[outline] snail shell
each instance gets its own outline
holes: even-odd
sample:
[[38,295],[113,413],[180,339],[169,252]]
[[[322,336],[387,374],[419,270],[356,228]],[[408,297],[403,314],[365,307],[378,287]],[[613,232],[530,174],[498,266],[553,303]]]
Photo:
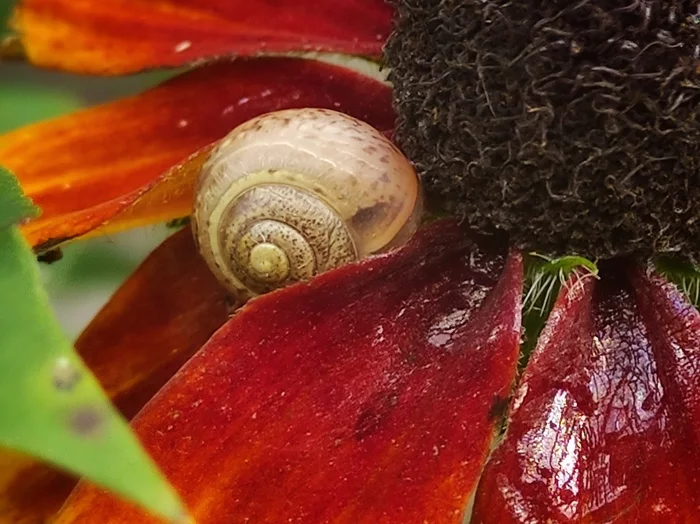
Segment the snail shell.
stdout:
[[204,165],[197,184],[193,222],[195,238],[201,253],[217,278],[243,301],[251,297],[405,243],[418,227],[422,211],[422,196],[419,179],[409,162],[387,138],[367,124],[341,113],[320,109],[296,109],[266,114],[242,124],[223,139]]

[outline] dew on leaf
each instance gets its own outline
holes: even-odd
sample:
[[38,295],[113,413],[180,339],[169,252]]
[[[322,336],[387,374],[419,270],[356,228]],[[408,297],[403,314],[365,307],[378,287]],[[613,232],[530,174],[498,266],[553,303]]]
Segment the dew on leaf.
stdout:
[[67,392],[73,390],[73,389],[81,379],[81,375],[79,371],[67,357],[59,357],[56,361],[52,371],[52,381],[53,385],[57,390]]

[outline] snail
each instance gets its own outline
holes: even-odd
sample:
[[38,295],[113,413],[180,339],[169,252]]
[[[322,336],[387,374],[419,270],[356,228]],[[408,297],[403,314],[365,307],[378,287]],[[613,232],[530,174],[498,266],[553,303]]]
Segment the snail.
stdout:
[[294,109],[265,114],[241,124],[226,136],[212,152],[202,168],[197,182],[192,226],[199,251],[220,282],[233,292],[240,302],[294,282],[306,280],[320,273],[402,245],[414,234],[420,222],[423,200],[419,178],[409,162],[394,145],[373,127],[342,113],[321,109]]

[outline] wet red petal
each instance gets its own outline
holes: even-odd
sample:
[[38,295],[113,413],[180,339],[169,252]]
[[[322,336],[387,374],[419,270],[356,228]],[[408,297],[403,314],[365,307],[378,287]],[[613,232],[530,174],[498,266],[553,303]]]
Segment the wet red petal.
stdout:
[[184,65],[203,58],[297,51],[327,51],[361,55],[379,55],[391,28],[392,8],[382,0],[298,0],[283,2],[276,0],[162,0],[158,1],[114,0],[22,0],[16,9],[12,24],[20,35],[28,56],[35,64],[78,72],[105,74],[121,74],[155,67]]
[[[254,300],[229,321],[136,418],[134,425],[146,446],[183,495],[199,523],[262,522],[459,522],[486,457],[497,417],[493,410],[508,393],[515,373],[520,331],[521,257],[493,253],[473,245],[453,223],[442,223],[427,228],[406,249],[324,274],[307,285],[300,285]],[[76,489],[58,522],[143,522],[146,517],[86,484]]]
[[144,405],[229,317],[229,304],[226,292],[217,281],[197,251],[190,228],[186,227],[173,235],[157,248],[120,288],[79,337],[75,345],[83,359],[94,373],[122,413],[129,418],[133,417]]
[[190,214],[195,176],[203,158],[202,153],[187,160],[194,153],[219,139],[242,122],[266,112],[285,108],[318,107],[336,109],[366,121],[380,130],[392,130],[394,120],[389,87],[368,77],[344,68],[311,60],[272,58],[221,63],[198,68],[140,95],[25,128],[0,137],[0,162],[17,175],[25,191],[43,210],[42,216],[25,227],[26,236],[35,245],[47,247],[64,240],[85,234],[108,222],[102,233]]
[[[191,232],[186,229],[173,235],[151,254],[94,319],[76,343],[77,349],[123,413],[130,418],[141,408],[229,316],[226,295],[195,250]],[[0,452],[0,522],[43,522],[57,511],[75,484],[75,480],[31,459]]]
[[507,437],[488,465],[477,494],[474,522],[493,523],[568,522],[664,523],[696,522],[700,498],[700,315],[671,284],[637,270],[619,267],[603,273],[603,281],[580,280],[561,295],[516,394]]

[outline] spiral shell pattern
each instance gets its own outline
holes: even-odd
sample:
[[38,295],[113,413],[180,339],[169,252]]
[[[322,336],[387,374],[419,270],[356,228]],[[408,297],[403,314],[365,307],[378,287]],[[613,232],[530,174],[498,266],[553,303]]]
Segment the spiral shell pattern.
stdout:
[[322,109],[296,109],[266,114],[245,123],[233,130],[215,149],[202,169],[196,189],[193,229],[200,251],[220,281],[244,300],[297,281],[307,280],[317,274],[402,244],[417,230],[422,211],[422,194],[418,177],[410,164],[392,143],[371,126],[344,114]]

